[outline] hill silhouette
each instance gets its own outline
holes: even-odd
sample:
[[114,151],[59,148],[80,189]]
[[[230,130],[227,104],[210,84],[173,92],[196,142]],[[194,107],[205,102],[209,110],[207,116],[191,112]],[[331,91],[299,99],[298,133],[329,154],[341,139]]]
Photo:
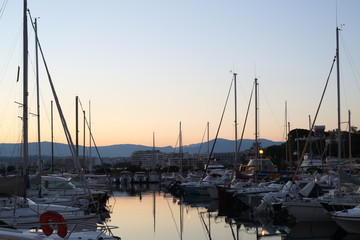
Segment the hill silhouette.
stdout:
[[[149,146],[130,144],[117,144],[119,145],[102,146],[97,148],[101,157],[107,157],[111,158],[118,157],[130,157],[133,152],[136,151],[152,150],[153,146]],[[21,144],[2,143],[0,146],[0,157],[21,156]],[[234,140],[218,139],[214,149],[214,153],[229,152],[234,152]],[[191,154],[207,152],[208,146],[208,142],[200,143],[183,146],[183,152],[187,152]],[[54,143],[54,157],[66,157],[71,155],[68,144]],[[41,142],[42,156],[51,156],[51,142]],[[259,139],[261,146],[265,148],[269,146],[281,144],[283,142],[278,142],[265,139]],[[164,147],[155,147],[155,149],[165,153],[177,152],[178,148],[168,146]],[[240,151],[246,150],[250,148],[254,141],[255,140],[244,139]],[[29,155],[37,155],[37,143],[29,143]],[[97,154],[95,147],[91,147],[92,156],[96,156]],[[81,156],[83,152],[83,147],[79,145],[79,152]],[[215,140],[210,140],[209,145],[210,149],[211,149]],[[86,150],[88,155],[89,148],[87,146]]]

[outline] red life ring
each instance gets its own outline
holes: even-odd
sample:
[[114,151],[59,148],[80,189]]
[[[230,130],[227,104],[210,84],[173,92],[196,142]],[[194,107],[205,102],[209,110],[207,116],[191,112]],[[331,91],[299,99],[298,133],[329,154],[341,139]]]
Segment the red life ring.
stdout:
[[49,224],[50,222],[54,222],[57,223],[57,235],[63,238],[67,235],[67,226],[65,222],[65,220],[62,215],[54,211],[47,211],[40,215],[40,222],[42,230],[46,236],[50,236],[53,232],[54,230]]

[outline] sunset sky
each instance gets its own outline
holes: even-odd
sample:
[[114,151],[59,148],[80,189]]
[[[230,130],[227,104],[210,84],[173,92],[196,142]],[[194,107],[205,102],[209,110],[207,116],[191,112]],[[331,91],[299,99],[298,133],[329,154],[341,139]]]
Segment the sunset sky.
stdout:
[[[231,72],[237,72],[238,133],[240,137],[254,78],[259,78],[259,137],[283,142],[285,134],[285,102],[287,102],[287,118],[291,128],[308,128],[309,118],[313,119],[336,51],[336,26],[341,27],[340,40],[341,108],[342,129],[347,131],[348,111],[351,111],[352,126],[360,127],[360,74],[360,0],[314,0],[293,1],[283,0],[225,1],[203,0],[189,1],[157,0],[153,1],[93,0],[64,0],[60,1],[28,0],[28,7],[33,18],[38,17],[38,34],[69,128],[75,140],[75,96],[79,96],[88,118],[90,107],[92,132],[98,146],[121,144],[136,144],[152,146],[154,132],[157,146],[176,146],[180,121],[182,126],[183,145],[201,143],[208,121],[210,125],[210,140],[215,136],[233,76]],[[20,117],[23,110],[14,102],[22,102],[22,77],[16,82],[17,68],[22,66],[22,0],[2,0],[0,7],[0,143],[21,143],[22,122]],[[326,126],[326,131],[337,128],[336,68],[334,70],[316,124]],[[40,65],[41,117],[41,141],[51,141],[50,126],[50,104],[52,97],[42,61]],[[29,23],[29,112],[36,113],[36,100],[34,34]],[[219,137],[234,140],[234,89],[232,88]],[[254,139],[254,106],[252,102],[244,138]],[[55,141],[65,143],[65,138],[57,112],[54,116]],[[36,141],[36,116],[29,115],[29,142]],[[83,142],[83,121],[81,116],[79,133]],[[90,144],[86,130],[86,145]]]

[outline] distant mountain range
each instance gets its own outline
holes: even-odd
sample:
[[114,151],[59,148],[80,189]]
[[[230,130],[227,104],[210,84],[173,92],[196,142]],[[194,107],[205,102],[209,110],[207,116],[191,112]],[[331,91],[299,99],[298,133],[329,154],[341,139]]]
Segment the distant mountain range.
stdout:
[[[118,145],[96,147],[98,148],[92,147],[92,156],[97,156],[97,149],[101,157],[107,157],[111,158],[120,157],[130,157],[133,152],[136,151],[153,150],[151,146],[128,144],[120,144]],[[21,144],[10,144],[2,143],[0,146],[0,157],[20,156],[21,151]],[[227,152],[234,152],[234,140],[218,139],[214,149],[214,153]],[[207,142],[203,143],[200,143],[183,146],[183,152],[187,152],[192,154],[197,153],[203,153],[207,152],[208,144]],[[66,157],[71,155],[68,144],[54,143],[54,157]],[[51,156],[51,142],[41,142],[41,151],[43,156]],[[265,148],[269,146],[282,144],[282,142],[278,142],[265,139],[258,139],[262,147]],[[166,153],[178,152],[178,148],[169,146],[164,147],[156,147],[156,150]],[[246,139],[242,141],[241,152],[250,148],[254,142],[253,140]],[[37,143],[29,143],[29,155],[37,155]],[[79,145],[79,154],[82,155],[83,151],[83,147]],[[212,139],[209,143],[211,149],[214,142]]]

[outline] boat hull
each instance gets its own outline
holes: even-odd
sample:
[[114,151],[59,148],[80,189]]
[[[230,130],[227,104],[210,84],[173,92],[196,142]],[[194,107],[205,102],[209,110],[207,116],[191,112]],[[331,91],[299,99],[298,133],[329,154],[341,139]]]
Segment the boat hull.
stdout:
[[347,232],[349,233],[353,233],[360,234],[360,209],[354,208],[356,209],[352,209],[343,211],[339,211],[335,213],[332,215],[332,219],[342,228]]
[[285,205],[287,208],[290,214],[295,218],[297,222],[310,221],[331,221],[331,216],[319,202],[315,201],[290,201],[285,203]]

